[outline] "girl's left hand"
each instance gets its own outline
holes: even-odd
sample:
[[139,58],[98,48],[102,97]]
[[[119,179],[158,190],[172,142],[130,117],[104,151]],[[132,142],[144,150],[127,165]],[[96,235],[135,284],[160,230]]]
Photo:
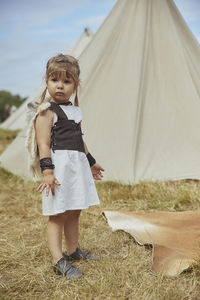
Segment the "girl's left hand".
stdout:
[[91,167],[91,171],[94,179],[97,180],[101,180],[103,178],[103,174],[101,173],[105,170],[98,164],[96,163]]

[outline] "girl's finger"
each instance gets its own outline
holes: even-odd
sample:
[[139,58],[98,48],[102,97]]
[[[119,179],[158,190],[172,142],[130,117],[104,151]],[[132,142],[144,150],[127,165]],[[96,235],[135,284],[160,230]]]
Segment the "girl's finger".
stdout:
[[61,185],[56,178],[55,181],[54,181],[56,185]]
[[98,180],[98,175],[95,175],[95,180]]
[[46,196],[50,195],[49,194],[49,185],[47,185],[46,188]]
[[97,178],[98,176],[98,180],[101,180],[103,176],[100,174],[98,174]]
[[51,186],[51,190],[53,197],[55,195],[55,191],[54,184],[52,184]]
[[41,193],[43,191],[42,186],[38,191]]
[[39,188],[38,189],[39,192],[43,192],[43,191],[45,188],[45,186],[43,185]]
[[37,189],[37,191],[41,191],[40,190],[43,184],[40,184]]
[[44,190],[48,185],[47,184],[43,184],[42,189],[41,187],[41,192],[45,191]]

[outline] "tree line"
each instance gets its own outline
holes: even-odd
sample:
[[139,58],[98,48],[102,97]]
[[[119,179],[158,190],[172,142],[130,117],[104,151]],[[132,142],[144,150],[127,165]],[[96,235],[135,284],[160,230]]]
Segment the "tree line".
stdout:
[[0,122],[2,122],[16,109],[27,99],[25,98],[20,97],[20,95],[12,95],[9,91],[1,90],[0,91]]

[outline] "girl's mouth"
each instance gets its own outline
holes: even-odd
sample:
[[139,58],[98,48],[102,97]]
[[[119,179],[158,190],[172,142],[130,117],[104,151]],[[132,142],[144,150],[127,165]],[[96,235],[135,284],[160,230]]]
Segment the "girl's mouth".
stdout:
[[59,96],[63,96],[65,94],[61,92],[56,92],[55,95]]

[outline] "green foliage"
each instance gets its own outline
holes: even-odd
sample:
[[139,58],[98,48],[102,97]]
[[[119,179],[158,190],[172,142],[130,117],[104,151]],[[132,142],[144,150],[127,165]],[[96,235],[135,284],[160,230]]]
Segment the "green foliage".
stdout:
[[4,116],[4,110],[6,105],[9,105],[10,108],[12,105],[16,105],[14,106],[19,107],[26,99],[27,98],[22,98],[18,95],[12,95],[10,92],[2,90],[0,92],[0,122],[4,121],[5,117]]

